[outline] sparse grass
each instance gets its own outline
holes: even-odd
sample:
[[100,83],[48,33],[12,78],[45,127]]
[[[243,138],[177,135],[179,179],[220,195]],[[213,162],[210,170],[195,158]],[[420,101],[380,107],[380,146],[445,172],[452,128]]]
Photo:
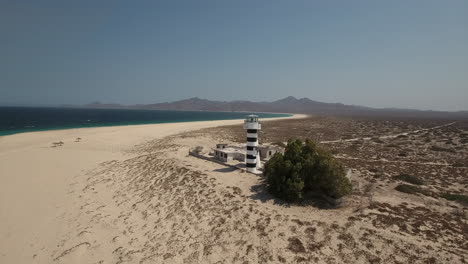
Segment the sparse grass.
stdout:
[[395,179],[407,182],[412,184],[419,185],[423,185],[425,184],[423,180],[418,177],[413,175],[405,174],[404,173],[395,177]]
[[441,197],[451,201],[455,201],[460,203],[464,205],[468,205],[468,195],[456,194],[444,193],[446,194],[442,194]]

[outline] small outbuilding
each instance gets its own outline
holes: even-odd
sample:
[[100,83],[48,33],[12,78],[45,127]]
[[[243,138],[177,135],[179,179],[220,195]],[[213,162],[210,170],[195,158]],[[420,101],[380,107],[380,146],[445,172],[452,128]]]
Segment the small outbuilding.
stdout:
[[221,144],[217,144],[217,148],[215,149],[214,150],[214,155],[216,159],[220,160],[225,162],[234,160],[245,161],[246,153],[244,148],[228,146],[223,146],[218,148],[218,145],[223,145]]
[[280,147],[276,146],[259,145],[258,148],[261,160],[269,160],[274,154],[279,153],[283,153],[284,151],[284,149]]

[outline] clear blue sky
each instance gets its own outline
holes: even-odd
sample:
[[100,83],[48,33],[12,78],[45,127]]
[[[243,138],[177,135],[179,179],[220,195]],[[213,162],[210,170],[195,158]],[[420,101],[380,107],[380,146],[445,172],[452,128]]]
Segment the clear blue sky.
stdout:
[[265,0],[228,1],[222,0],[200,1],[141,1],[3,0],[0,5],[0,104],[81,104],[96,101],[130,104],[172,101],[196,96],[216,100],[275,100],[289,95],[327,102],[338,102],[376,107],[395,107],[442,110],[468,110],[468,0],[429,0],[307,1]]

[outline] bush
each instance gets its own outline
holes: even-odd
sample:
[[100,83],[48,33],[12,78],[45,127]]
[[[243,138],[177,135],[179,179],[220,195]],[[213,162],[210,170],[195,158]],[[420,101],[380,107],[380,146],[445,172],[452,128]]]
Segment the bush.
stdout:
[[460,162],[456,162],[451,165],[454,167],[465,167],[466,165],[464,163]]
[[201,146],[196,146],[194,150],[193,151],[194,153],[199,154],[203,151],[203,147]]
[[462,204],[467,205],[468,205],[468,196],[466,195],[459,194],[455,194],[445,193],[446,194],[442,194],[441,197],[451,201],[456,201]]
[[352,189],[351,184],[346,176],[343,166],[335,160],[331,154],[318,146],[310,140],[306,140],[304,144],[301,140],[290,140],[287,145],[284,155],[280,153],[276,153],[265,165],[264,174],[267,180],[269,191],[275,196],[286,201],[300,201],[305,199],[311,195],[307,194],[316,194],[323,195],[337,199],[342,197],[350,193]]
[[424,183],[425,182],[421,179],[419,177],[407,174],[401,174],[397,176],[396,175],[395,179],[407,182],[412,184],[419,185],[423,185]]
[[400,192],[411,194],[416,194],[420,193],[427,196],[430,196],[430,194],[428,191],[421,188],[417,186],[405,184],[401,184],[397,186],[394,189]]
[[442,147],[438,146],[434,146],[436,145],[430,147],[432,148],[429,148],[433,151],[444,152],[450,152],[454,153],[455,151],[452,149]]

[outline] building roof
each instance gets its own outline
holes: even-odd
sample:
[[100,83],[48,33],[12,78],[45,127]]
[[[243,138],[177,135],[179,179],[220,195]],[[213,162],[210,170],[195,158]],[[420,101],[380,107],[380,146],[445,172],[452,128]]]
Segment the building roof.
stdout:
[[245,148],[237,147],[225,147],[227,148],[215,149],[215,150],[220,152],[228,154],[237,153],[245,154],[246,153],[246,149]]

